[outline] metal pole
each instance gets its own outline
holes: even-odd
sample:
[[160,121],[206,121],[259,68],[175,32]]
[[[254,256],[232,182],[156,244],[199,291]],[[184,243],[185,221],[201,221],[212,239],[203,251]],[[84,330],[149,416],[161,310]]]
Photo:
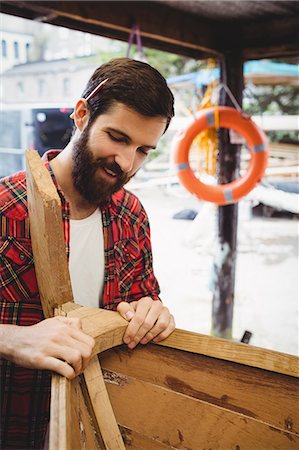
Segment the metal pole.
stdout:
[[[216,336],[231,339],[232,335],[233,310],[234,300],[235,274],[237,247],[238,204],[220,206],[218,209],[217,221],[218,229],[215,254],[213,266],[213,286],[214,288],[212,306],[212,328],[211,333]],[[217,171],[218,181],[219,184],[225,184],[239,177],[241,145],[230,144],[229,131],[225,129],[219,129],[219,155]],[[220,78],[222,83],[228,86],[239,105],[242,106],[243,79],[243,61],[240,54],[226,53],[222,59],[220,69]],[[221,92],[220,104],[229,106],[233,106],[230,99],[223,88]]]

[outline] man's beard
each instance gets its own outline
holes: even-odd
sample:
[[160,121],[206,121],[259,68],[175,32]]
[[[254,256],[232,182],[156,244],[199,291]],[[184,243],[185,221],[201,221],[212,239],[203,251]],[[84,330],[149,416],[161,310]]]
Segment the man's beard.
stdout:
[[[72,156],[73,160],[72,177],[75,188],[85,201],[93,205],[102,206],[106,204],[110,201],[113,194],[118,191],[129,181],[130,177],[125,173],[121,169],[117,163],[109,161],[107,158],[94,158],[90,150],[88,141],[89,137],[89,127],[87,126],[78,140],[74,143]],[[110,182],[102,178],[97,172],[100,167],[109,169],[115,173],[116,175],[114,182]]]

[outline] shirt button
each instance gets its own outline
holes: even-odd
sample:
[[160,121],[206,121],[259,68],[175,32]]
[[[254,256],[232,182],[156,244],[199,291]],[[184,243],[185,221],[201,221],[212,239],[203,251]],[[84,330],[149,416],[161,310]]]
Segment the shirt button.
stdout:
[[24,253],[20,253],[19,256],[20,260],[24,260],[25,258],[25,257]]

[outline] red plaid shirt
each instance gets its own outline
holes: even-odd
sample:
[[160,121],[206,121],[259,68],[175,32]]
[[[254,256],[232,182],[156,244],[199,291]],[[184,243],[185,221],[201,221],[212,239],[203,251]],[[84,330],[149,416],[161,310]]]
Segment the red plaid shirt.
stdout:
[[[109,205],[102,209],[105,263],[103,296],[98,305],[104,308],[115,310],[120,301],[133,301],[145,296],[158,300],[159,287],[153,272],[149,225],[145,211],[136,197],[124,189],[114,195]],[[35,273],[30,237],[27,206],[26,181],[26,174],[22,172],[0,180],[0,224],[1,228],[0,245],[0,324],[32,325],[44,319],[40,302]],[[42,448],[49,417],[50,373],[46,371],[27,369],[15,365],[4,359],[0,360],[1,398],[1,416],[0,449],[12,448],[22,450]],[[70,233],[69,218],[70,210],[63,194],[59,188],[48,161],[57,155],[57,151],[49,151],[46,156],[46,164],[62,201],[62,213],[67,256],[69,253],[69,241]]]

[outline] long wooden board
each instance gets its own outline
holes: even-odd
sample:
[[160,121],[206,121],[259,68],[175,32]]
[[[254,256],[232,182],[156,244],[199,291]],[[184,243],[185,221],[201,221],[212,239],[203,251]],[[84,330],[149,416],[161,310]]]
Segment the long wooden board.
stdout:
[[36,275],[43,309],[45,317],[53,317],[55,308],[67,302],[73,301],[73,298],[65,248],[61,211],[61,202],[48,170],[45,167],[35,149],[26,151],[26,172],[27,192],[30,229]]
[[[30,228],[35,268],[42,305],[45,317],[53,317],[55,309],[57,314],[67,315],[67,311],[61,308],[64,303],[73,302],[73,297],[66,253],[61,212],[61,203],[57,192],[50,175],[35,150],[27,150],[26,155],[26,171],[28,204]],[[68,381],[55,376],[52,379],[52,392],[55,400],[51,402],[51,416],[55,418],[51,423],[50,432],[50,442],[51,450],[74,450],[76,442],[78,442],[78,429],[79,425],[78,416],[76,416],[78,405],[74,402],[76,397],[82,395],[77,380]],[[114,444],[114,449],[125,449],[109,400],[98,361],[97,362],[97,380],[102,383],[102,389],[96,396],[96,405],[100,412],[102,419],[102,426],[101,433],[107,450],[112,449],[110,442]],[[87,372],[87,383],[91,393],[93,390],[93,383],[89,375],[93,368],[92,365]],[[65,416],[61,421],[61,414]],[[74,423],[74,429],[70,421]],[[109,423],[109,428],[105,425]]]
[[125,450],[125,448],[114,414],[105,385],[100,364],[97,355],[94,356],[84,372],[84,376],[96,419],[106,448],[108,450]]

